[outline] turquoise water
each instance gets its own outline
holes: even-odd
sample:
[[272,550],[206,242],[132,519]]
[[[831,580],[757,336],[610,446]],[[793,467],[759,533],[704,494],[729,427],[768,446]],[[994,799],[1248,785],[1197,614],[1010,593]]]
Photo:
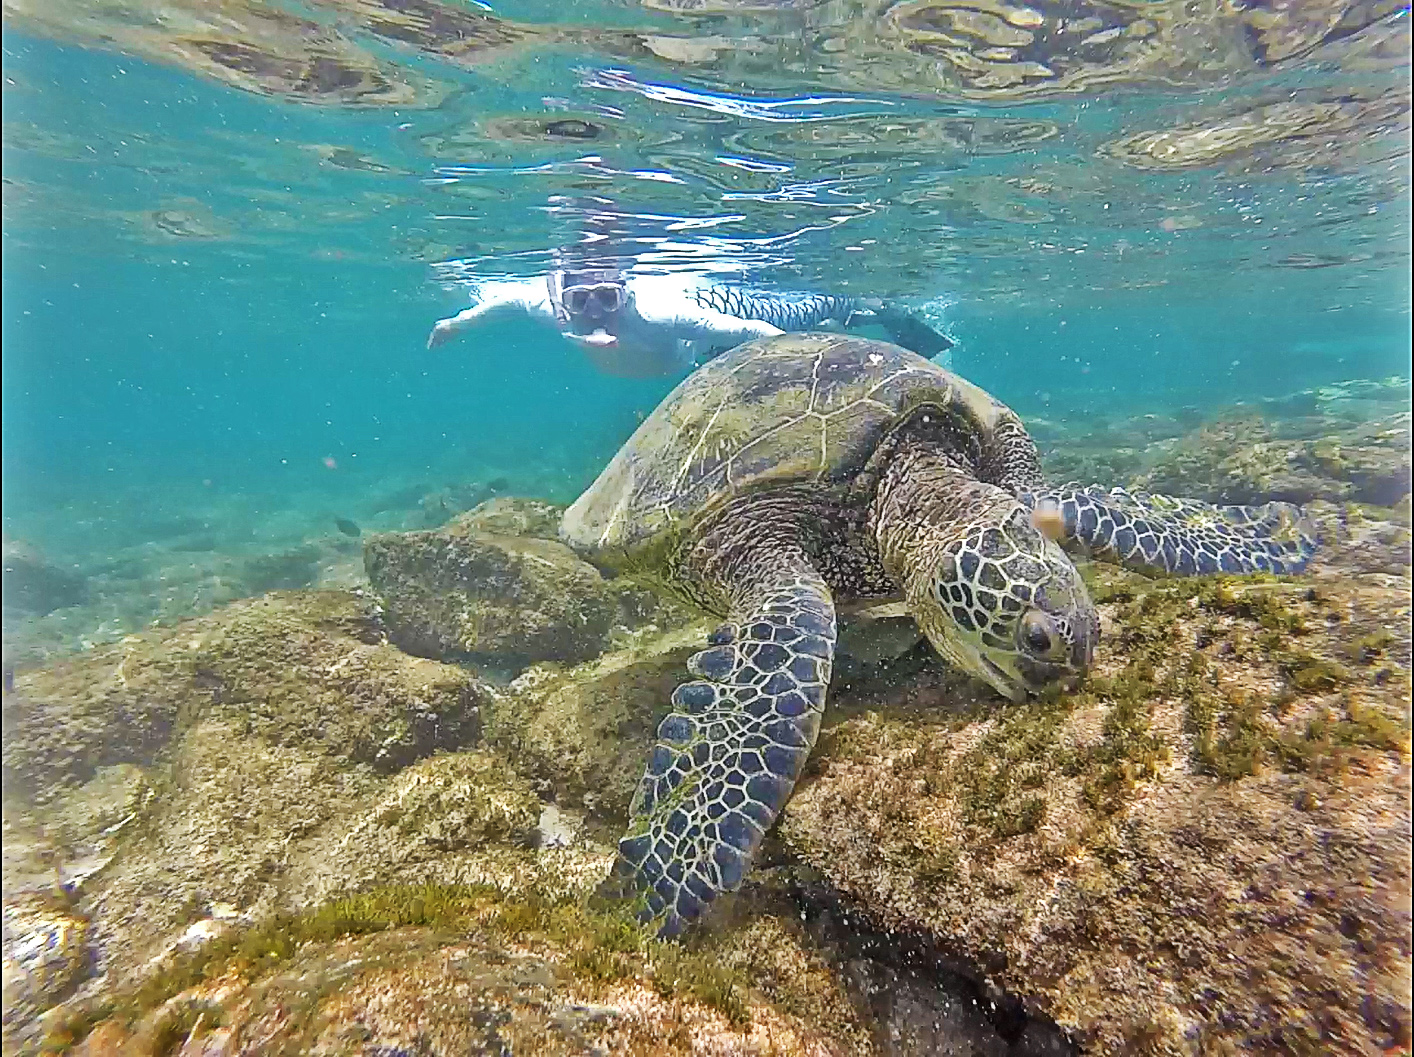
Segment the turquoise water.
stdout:
[[[431,322],[466,306],[469,278],[537,274],[578,229],[552,195],[600,195],[639,215],[631,246],[652,267],[706,271],[758,287],[899,297],[955,338],[952,365],[1035,422],[1053,448],[1098,423],[1180,412],[1198,420],[1237,405],[1336,383],[1409,377],[1408,8],[1369,6],[1334,22],[1265,30],[1198,19],[1185,37],[1181,6],[1157,4],[1139,29],[1136,10],[1072,5],[1014,16],[1002,36],[1044,15],[1048,28],[1026,47],[956,55],[960,23],[924,5],[634,4],[622,3],[448,5],[400,24],[378,5],[309,4],[298,12],[322,28],[319,42],[381,73],[298,78],[256,61],[219,65],[191,48],[200,10],[6,9],[3,418],[5,532],[87,582],[86,602],[42,614],[6,612],[7,647],[29,657],[116,635],[269,586],[247,572],[253,559],[294,553],[292,582],[357,582],[358,546],[334,525],[342,517],[366,530],[422,527],[486,487],[568,503],[678,378],[626,379],[597,374],[576,349],[536,323],[503,320],[431,353],[423,347]],[[264,4],[229,5],[220,33],[284,55],[303,46],[300,31],[274,37]],[[511,42],[477,54],[458,18]],[[1033,63],[1020,85],[973,68]]]

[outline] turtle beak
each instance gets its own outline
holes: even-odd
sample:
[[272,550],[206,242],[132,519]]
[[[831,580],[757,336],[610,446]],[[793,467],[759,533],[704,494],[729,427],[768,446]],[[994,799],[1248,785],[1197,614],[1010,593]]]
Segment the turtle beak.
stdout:
[[1028,689],[984,655],[979,654],[983,679],[1002,695],[1014,703],[1024,701],[1028,695]]

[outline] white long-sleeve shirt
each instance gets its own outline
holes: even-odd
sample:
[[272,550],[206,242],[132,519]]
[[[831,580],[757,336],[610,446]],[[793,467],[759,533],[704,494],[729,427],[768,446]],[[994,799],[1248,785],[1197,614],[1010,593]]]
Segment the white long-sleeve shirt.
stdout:
[[[437,322],[429,339],[429,349],[445,342],[483,318],[498,312],[516,312],[549,322],[580,347],[599,369],[618,375],[643,376],[681,373],[706,356],[753,338],[781,334],[784,329],[755,315],[769,315],[796,330],[849,312],[853,299],[828,297],[778,298],[769,294],[744,294],[705,282],[701,277],[676,275],[632,275],[625,278],[626,301],[614,318],[614,333],[578,334],[571,323],[557,318],[547,277],[483,281],[476,289],[476,303],[454,316]],[[744,315],[726,313],[715,305],[740,308]]]

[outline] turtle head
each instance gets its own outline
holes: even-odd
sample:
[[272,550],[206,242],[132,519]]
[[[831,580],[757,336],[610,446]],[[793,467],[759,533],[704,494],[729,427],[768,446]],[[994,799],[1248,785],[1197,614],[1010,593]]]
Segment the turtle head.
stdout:
[[993,509],[983,520],[969,525],[965,534],[950,541],[926,573],[926,589],[915,593],[912,609],[920,626],[938,652],[956,666],[987,682],[1014,702],[1055,685],[1072,689],[1090,666],[1099,630],[1098,616],[1074,564],[1056,542],[1039,531],[1021,505],[1009,502]]

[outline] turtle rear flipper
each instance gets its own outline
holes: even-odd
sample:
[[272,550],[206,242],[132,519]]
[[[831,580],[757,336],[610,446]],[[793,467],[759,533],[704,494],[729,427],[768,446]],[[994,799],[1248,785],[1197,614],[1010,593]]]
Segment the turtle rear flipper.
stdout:
[[770,570],[742,593],[746,601],[709,637],[710,647],[690,658],[689,670],[700,679],[680,685],[671,697],[674,709],[659,725],[658,738],[633,802],[629,829],[620,841],[613,871],[600,890],[602,896],[637,900],[639,920],[658,922],[660,935],[675,935],[721,893],[733,891],[740,885],[763,838],[787,800],[818,735],[836,640],[835,610],[828,588],[803,556],[774,556]]
[[1295,505],[1275,501],[1259,506],[1218,506],[1195,500],[1093,487],[1083,489],[1065,488],[1024,492],[1020,499],[1032,509],[1043,531],[1051,520],[1062,544],[1094,557],[1131,568],[1182,576],[1218,573],[1300,573],[1318,546],[1314,528]]

